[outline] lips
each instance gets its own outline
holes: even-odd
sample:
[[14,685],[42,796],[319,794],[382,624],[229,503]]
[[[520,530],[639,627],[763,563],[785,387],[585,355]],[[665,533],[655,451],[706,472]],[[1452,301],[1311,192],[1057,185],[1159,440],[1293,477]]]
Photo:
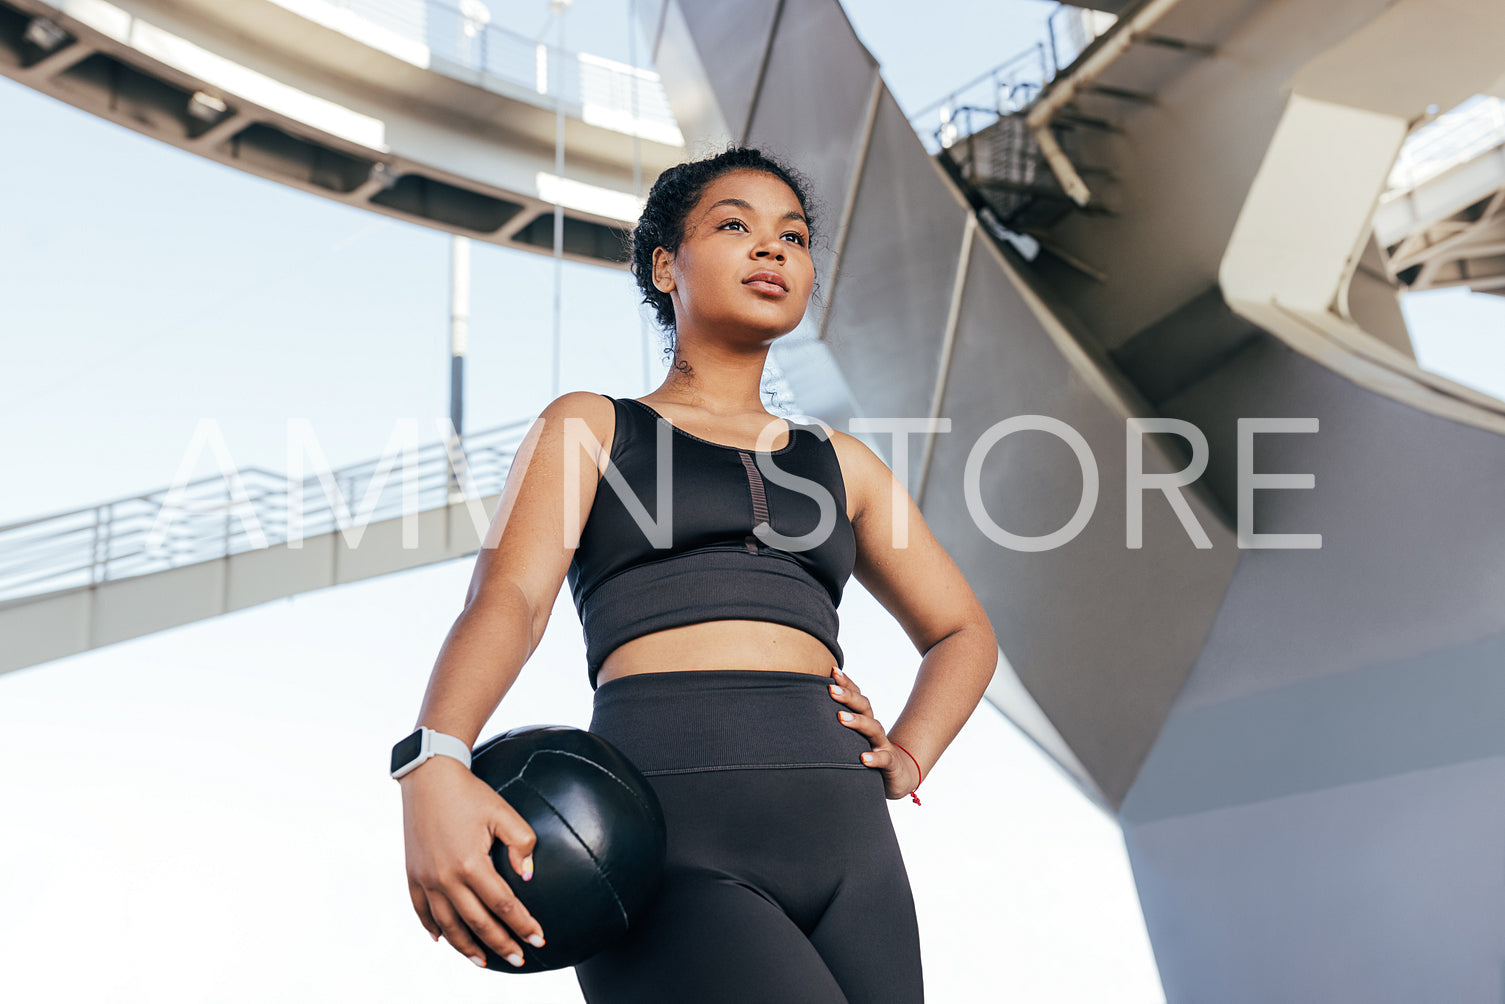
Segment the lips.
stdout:
[[787,292],[788,286],[784,278],[777,273],[767,270],[761,270],[754,273],[743,280],[744,284],[759,282],[765,282],[777,286]]

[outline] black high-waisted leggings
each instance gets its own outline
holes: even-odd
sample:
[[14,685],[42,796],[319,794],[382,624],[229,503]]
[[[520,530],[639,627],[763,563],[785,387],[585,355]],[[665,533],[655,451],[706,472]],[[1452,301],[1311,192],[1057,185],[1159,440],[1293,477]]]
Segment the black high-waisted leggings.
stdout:
[[842,705],[828,694],[829,678],[806,673],[756,670],[693,670],[638,674],[611,679],[596,689],[590,730],[613,744],[642,770],[660,800],[667,822],[667,859],[663,882],[643,921],[615,944],[574,967],[587,1004],[920,1004],[923,1000],[920,944],[913,895],[891,820],[881,772],[859,761],[871,747],[865,736],[837,720]]

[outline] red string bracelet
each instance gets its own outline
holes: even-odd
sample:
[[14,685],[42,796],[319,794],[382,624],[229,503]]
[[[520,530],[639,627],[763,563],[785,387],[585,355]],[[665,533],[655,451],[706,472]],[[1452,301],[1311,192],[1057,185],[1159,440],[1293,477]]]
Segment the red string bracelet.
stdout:
[[[923,779],[923,773],[917,761],[909,751],[895,741],[890,738],[889,741],[902,750],[914,761],[921,780]],[[921,782],[917,781],[916,789],[910,792],[911,797],[916,805],[921,805],[917,795],[917,788]]]

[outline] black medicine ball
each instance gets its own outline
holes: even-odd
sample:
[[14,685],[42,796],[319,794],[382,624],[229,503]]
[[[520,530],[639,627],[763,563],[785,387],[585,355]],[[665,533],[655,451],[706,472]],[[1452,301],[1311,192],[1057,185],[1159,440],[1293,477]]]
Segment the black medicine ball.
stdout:
[[534,878],[526,882],[514,871],[505,843],[496,839],[490,852],[494,867],[544,931],[545,945],[538,949],[517,938],[526,962],[520,968],[512,965],[479,940],[490,969],[523,974],[572,967],[619,940],[642,916],[656,894],[663,871],[666,849],[666,825],[655,791],[631,761],[602,737],[576,728],[555,725],[514,728],[485,741],[473,750],[471,769],[521,815],[535,831]]

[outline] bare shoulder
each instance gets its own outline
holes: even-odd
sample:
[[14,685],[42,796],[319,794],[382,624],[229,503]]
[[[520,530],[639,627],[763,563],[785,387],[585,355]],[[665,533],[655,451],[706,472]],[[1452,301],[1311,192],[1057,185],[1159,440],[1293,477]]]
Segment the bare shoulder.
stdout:
[[593,391],[569,391],[558,396],[541,411],[540,416],[557,420],[568,418],[576,418],[585,421],[592,431],[607,436],[613,431],[615,410],[612,401],[604,395]]
[[[593,392],[575,391],[559,395],[540,412],[521,441],[508,471],[498,507],[485,536],[467,598],[467,605],[488,594],[521,591],[534,611],[541,611],[543,624],[562,583],[593,500],[615,425],[614,405],[607,397]],[[566,504],[573,498],[579,505]]]
[[609,454],[615,429],[615,407],[609,398],[599,393],[590,391],[569,391],[555,398],[540,412],[539,419],[529,433],[529,439],[536,441],[547,440],[560,444],[567,439],[578,439],[587,433],[593,449],[599,449],[601,457]]
[[953,560],[933,534],[906,487],[881,458],[863,442],[849,435],[835,434],[831,437],[843,467],[843,478],[849,478],[849,495],[861,499],[852,521],[856,542],[855,579],[896,618],[921,655],[929,651],[935,644],[967,627],[978,628],[979,648],[987,653],[997,647],[985,612]]
[[887,493],[891,490],[892,474],[885,462],[863,441],[843,431],[831,429],[830,439],[837,455],[848,497],[849,515],[854,523],[860,519],[877,493]]

